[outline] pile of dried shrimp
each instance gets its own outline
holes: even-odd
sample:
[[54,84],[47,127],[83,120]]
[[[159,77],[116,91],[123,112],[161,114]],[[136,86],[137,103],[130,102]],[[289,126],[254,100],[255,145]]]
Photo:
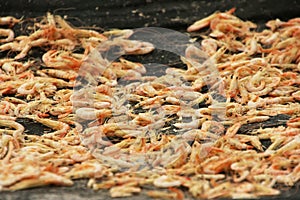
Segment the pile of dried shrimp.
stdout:
[[[95,190],[108,189],[112,197],[130,196],[141,192],[148,184],[152,190],[147,189],[146,194],[153,198],[184,199],[187,192],[194,197],[211,199],[221,197],[248,198],[281,194],[278,185],[294,186],[300,180],[300,95],[299,91],[300,79],[300,19],[296,18],[285,22],[278,19],[269,21],[263,31],[257,31],[257,25],[248,21],[244,21],[233,15],[234,9],[227,12],[217,12],[196,22],[188,28],[188,32],[195,32],[201,43],[201,50],[207,54],[214,63],[218,70],[220,93],[224,101],[213,104],[214,98],[211,90],[204,89],[217,80],[206,81],[208,74],[196,68],[183,57],[182,61],[186,64],[186,69],[168,68],[165,75],[160,77],[145,76],[147,69],[142,64],[121,58],[103,71],[97,80],[99,84],[93,94],[93,107],[86,106],[86,102],[81,100],[80,90],[73,91],[81,64],[89,64],[91,52],[111,36],[118,38],[113,41],[123,48],[127,54],[147,54],[154,49],[151,43],[129,40],[131,30],[116,30],[100,33],[94,30],[74,28],[61,17],[49,14],[39,21],[34,21],[33,26],[26,27],[27,35],[15,35],[13,27],[22,22],[14,17],[0,17],[0,47],[2,57],[0,61],[0,137],[0,191],[13,191],[28,188],[49,185],[72,186],[75,179],[89,178],[87,186]],[[241,126],[264,122],[279,115],[286,115],[290,117],[283,126],[260,128],[241,133]],[[31,120],[49,127],[53,131],[42,134],[26,131],[19,119]],[[132,165],[125,158],[129,154],[133,160],[155,155],[149,166],[143,167]],[[120,86],[117,81],[121,78],[134,82]],[[221,119],[213,117],[221,108],[225,116]],[[102,61],[95,57],[92,64],[100,65]],[[88,121],[87,127],[79,122]],[[263,141],[268,141],[271,145],[263,145]]]

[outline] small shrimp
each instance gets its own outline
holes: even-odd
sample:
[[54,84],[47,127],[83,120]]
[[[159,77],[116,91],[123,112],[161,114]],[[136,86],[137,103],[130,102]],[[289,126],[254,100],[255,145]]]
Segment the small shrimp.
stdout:
[[225,135],[227,136],[225,137],[234,137],[240,128],[242,124],[240,123],[235,123],[235,124],[228,128]]
[[184,198],[184,193],[180,190],[176,188],[171,188],[173,187],[169,188],[169,191],[163,191],[155,190],[151,190],[146,193],[149,197],[156,199],[172,199],[183,200]]
[[163,105],[161,108],[165,115],[171,115],[176,114],[179,110],[180,112],[181,107],[178,105]]
[[49,113],[50,111],[50,114],[54,116],[58,116],[58,118],[62,118],[62,117],[67,115],[71,113],[72,113],[72,106],[65,106],[61,107],[55,106],[57,107],[51,107]]
[[16,51],[20,51],[21,52],[17,55],[15,57],[16,60],[21,59],[27,56],[28,52],[33,48],[31,47],[37,47],[44,46],[48,44],[48,39],[44,38],[42,38],[35,40],[31,41],[27,41],[27,43],[25,44],[21,44],[17,45],[18,49],[16,49]]
[[20,22],[21,20],[22,19],[18,19],[14,17],[10,16],[5,16],[7,17],[0,17],[0,25],[9,25],[11,27],[15,25],[15,24]]
[[234,74],[230,82],[230,84],[228,92],[228,96],[231,98],[235,97],[237,95],[238,91],[238,81],[237,76],[238,75]]
[[[260,91],[264,89],[266,85],[266,83],[262,78],[263,73],[260,71],[257,72],[257,73],[250,78],[248,80],[246,85],[245,83],[245,86],[249,92],[256,92]],[[244,80],[246,80],[245,78]]]
[[44,69],[40,71],[51,76],[57,78],[72,80],[76,79],[77,75],[78,74],[74,71],[72,70],[68,70],[52,69]]
[[254,54],[258,51],[258,47],[257,38],[253,37],[252,37],[246,41],[246,46],[245,53],[249,55],[253,55]]
[[60,39],[53,41],[49,41],[51,46],[52,46],[57,49],[61,49],[69,51],[75,50],[74,49],[76,45],[77,44],[72,41],[72,40],[65,38],[64,39]]
[[36,121],[48,127],[56,130],[55,132],[49,133],[42,135],[45,137],[58,135],[60,137],[64,137],[67,133],[70,128],[71,127],[67,124],[63,122],[50,119],[45,118],[41,118],[37,116],[28,116],[26,117],[31,118]]
[[178,123],[172,124],[176,127],[182,129],[196,129],[200,127],[204,120],[207,120],[204,118],[200,119],[195,119],[190,122],[184,123]]
[[26,95],[35,93],[36,89],[35,86],[36,82],[34,81],[29,81],[31,82],[26,82],[22,84],[22,85],[18,87],[17,91],[19,94]]
[[297,91],[292,93],[292,97],[297,100],[300,101],[300,91],[299,90]]
[[111,30],[103,32],[103,36],[104,35],[108,37],[114,37],[129,38],[134,32],[133,30],[129,29],[124,29],[122,30],[118,29],[115,29]]
[[125,184],[123,185],[115,186],[113,187],[109,190],[110,194],[110,196],[114,198],[117,197],[127,197],[131,196],[136,193],[140,193],[141,192],[141,188],[137,186],[132,186],[129,184]]
[[181,103],[181,101],[175,97],[169,96],[167,97],[166,97],[165,101],[168,103],[170,103],[174,105],[180,105]]
[[6,62],[2,65],[2,69],[7,73],[11,75],[14,75],[19,74],[24,72],[32,65],[33,61],[29,61],[25,63],[20,62],[16,61],[12,61],[10,62]]
[[120,58],[120,61],[123,65],[125,69],[132,69],[142,74],[145,73],[146,73],[146,69],[143,64],[129,61],[124,59],[125,58]]
[[[190,32],[196,31],[206,27],[210,25],[210,24],[213,19],[218,17],[219,13],[220,12],[216,12],[212,14],[207,17],[202,19],[195,22],[187,28],[187,31]],[[231,11],[232,13],[235,11]]]
[[42,173],[37,176],[36,174],[35,176],[31,175],[31,177],[26,178],[10,186],[9,185],[9,190],[15,191],[16,190],[20,190],[26,188],[41,186],[52,185],[71,186],[74,184],[73,181],[61,175],[56,174],[51,172],[45,171],[43,171]]
[[23,140],[23,133],[25,129],[24,126],[17,122],[10,120],[2,120],[1,118],[0,123],[0,125],[3,126],[4,126],[16,129],[13,133],[13,137],[14,137],[15,144],[19,149],[20,145],[18,141],[19,139]]
[[217,40],[210,38],[206,38],[208,39],[203,39],[201,42],[201,49],[205,52],[210,56],[214,55],[217,51],[218,46],[217,41]]
[[300,145],[300,135],[298,135],[293,138],[295,139],[293,139],[278,149],[275,150],[274,154],[270,155],[272,156],[275,156],[283,154],[284,152],[292,150],[299,147]]
[[82,119],[89,120],[94,120],[98,118],[103,119],[110,116],[112,114],[112,110],[110,109],[102,109],[98,110],[94,108],[80,108],[75,111],[76,115],[77,116]]
[[298,118],[295,118],[288,120],[287,124],[289,127],[296,128],[300,128],[300,117],[296,117]]
[[42,59],[46,66],[49,67],[60,69],[64,69],[66,68],[73,69],[77,69],[81,66],[82,60],[75,55],[67,51],[49,50],[49,51],[45,53],[42,57]]
[[3,36],[7,38],[3,39],[4,38],[0,39],[0,43],[4,43],[13,41],[14,37],[14,33],[13,30],[9,29],[0,29],[0,36],[3,37]]
[[125,51],[125,53],[130,55],[131,54],[139,55],[140,54],[145,54],[149,53],[155,49],[155,48],[152,44],[148,42],[144,42],[133,40],[121,40],[120,45],[121,43],[121,45]]

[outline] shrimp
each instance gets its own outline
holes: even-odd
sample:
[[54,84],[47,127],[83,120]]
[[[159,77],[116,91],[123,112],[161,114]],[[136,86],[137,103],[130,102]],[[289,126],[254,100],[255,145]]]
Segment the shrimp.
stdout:
[[5,16],[7,17],[0,17],[0,25],[9,25],[11,27],[15,25],[15,24],[20,22],[21,20],[22,19],[18,19],[14,17],[10,16]]
[[130,55],[131,54],[139,55],[140,54],[145,54],[149,53],[155,49],[155,48],[152,43],[139,41],[133,40],[129,40],[121,39],[119,40],[115,40],[117,45],[118,44],[121,45],[125,51],[125,53]]
[[77,69],[81,66],[82,60],[81,61],[82,57],[81,55],[74,54],[70,52],[66,51],[52,50],[47,51],[42,57],[42,59],[46,66],[49,67],[60,69]]
[[16,183],[11,186],[9,186],[9,190],[13,191],[18,190],[22,190],[20,189],[35,187],[39,186],[52,185],[71,186],[73,185],[73,181],[65,177],[51,172],[44,171],[35,178],[31,178],[35,176],[33,176],[26,178],[28,179],[25,178]]
[[163,175],[155,179],[153,183],[155,185],[153,186],[164,188],[174,187],[178,187],[182,184],[180,180],[176,180],[176,178],[167,176],[168,175]]
[[3,39],[0,39],[0,43],[4,43],[13,41],[14,37],[14,33],[13,30],[9,29],[1,29],[0,27],[0,36],[3,37],[3,36],[7,38]]
[[103,119],[110,116],[112,113],[113,112],[109,109],[102,109],[98,110],[94,108],[80,108],[75,111],[76,115],[77,116],[82,119],[89,120],[93,120],[98,118]]
[[16,129],[12,134],[13,134],[13,139],[14,137],[15,145],[18,147],[16,148],[20,148],[19,140],[23,140],[23,133],[25,129],[24,126],[17,122],[10,120],[2,120],[1,118],[0,123],[0,125],[3,126],[4,126]]
[[142,74],[145,73],[146,73],[146,69],[143,64],[129,61],[124,59],[125,58],[120,58],[120,62],[122,63],[124,68],[127,69],[132,69]]
[[70,128],[69,125],[63,122],[50,119],[41,118],[37,116],[28,116],[26,117],[31,118],[36,121],[44,125],[49,127],[50,128],[57,130],[51,133],[44,134],[43,137],[49,137],[55,136],[64,137],[66,135]]
[[40,71],[42,72],[56,78],[64,79],[73,80],[77,77],[77,73],[75,71],[71,70],[67,70],[53,69],[45,69]]
[[300,128],[300,117],[296,117],[298,118],[295,118],[288,120],[287,124],[289,127],[296,128]]
[[114,198],[115,197],[126,197],[131,196],[136,193],[140,193],[141,192],[141,188],[137,186],[132,186],[129,184],[130,185],[126,184],[123,184],[125,185],[116,186],[112,187],[109,191],[110,192],[110,196]]
[[17,91],[19,94],[26,95],[35,93],[36,89],[35,86],[36,82],[34,81],[30,81],[32,82],[27,82],[23,83],[20,87],[18,87]]
[[206,27],[209,26],[212,20],[219,17],[223,17],[228,18],[230,15],[231,14],[236,10],[234,8],[230,10],[226,13],[220,13],[218,12],[214,13],[209,16],[198,21],[197,21],[191,25],[187,28],[187,31],[190,32],[196,31]]

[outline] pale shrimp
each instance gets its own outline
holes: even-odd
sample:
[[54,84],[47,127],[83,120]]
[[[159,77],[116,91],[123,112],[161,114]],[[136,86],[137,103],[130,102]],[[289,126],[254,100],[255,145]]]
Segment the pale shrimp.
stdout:
[[25,129],[24,126],[17,122],[10,120],[0,120],[0,125],[3,126],[4,126],[16,129],[13,133],[13,137],[15,142],[15,144],[17,147],[18,148],[20,147],[19,140],[23,141],[23,133]]
[[127,69],[132,69],[142,74],[145,73],[146,73],[146,69],[143,64],[129,61],[130,60],[125,60],[124,58],[120,58],[120,62],[122,63],[124,68]]
[[206,131],[199,129],[193,129],[183,133],[182,138],[188,141],[193,141],[204,140],[211,139],[216,140],[220,137],[218,135],[211,132]]
[[32,67],[32,65],[34,61],[29,61],[24,63],[16,61],[8,61],[10,62],[6,62],[2,65],[2,69],[8,74],[13,75],[19,74],[26,71],[31,65]]
[[263,73],[260,71],[257,72],[257,73],[250,78],[250,77],[246,79],[243,79],[248,82],[245,85],[245,86],[249,92],[256,92],[260,91],[264,89],[266,85],[266,81],[261,77],[263,77]]
[[116,44],[118,44],[122,46],[125,51],[126,54],[145,54],[149,53],[155,49],[155,48],[152,43],[139,41],[134,40],[130,40],[120,39],[121,40],[116,40]]
[[238,122],[239,123],[236,123],[227,129],[225,135],[227,137],[234,137],[240,128],[242,124]]
[[87,160],[91,158],[91,153],[87,151],[87,149],[81,146],[77,146],[76,149],[71,149],[73,150],[68,151],[69,157],[76,162],[82,162]]
[[287,125],[290,127],[295,128],[299,128],[300,126],[300,117],[295,117],[297,118],[290,119],[288,120]]
[[74,86],[75,82],[70,80],[69,82],[68,80],[68,82],[61,79],[50,77],[34,77],[34,80],[38,81],[36,82],[47,83],[49,85],[53,85],[59,88],[68,87],[72,87]]
[[238,93],[238,79],[236,74],[234,74],[230,82],[230,84],[229,88],[227,92],[229,97],[231,98],[235,97]]
[[24,95],[32,94],[35,93],[36,90],[35,86],[36,82],[34,81],[29,81],[31,82],[26,82],[19,86],[17,90],[18,93]]
[[217,52],[218,44],[217,40],[210,38],[206,38],[208,39],[203,39],[201,42],[201,49],[205,52],[210,56],[214,55]]
[[165,100],[165,102],[170,103],[174,105],[180,105],[181,103],[180,99],[175,98],[177,97],[167,96]]
[[40,70],[44,73],[56,78],[71,80],[73,80],[77,77],[78,73],[72,70],[68,70],[52,69],[42,69],[44,70]]
[[68,115],[68,114],[72,113],[72,106],[60,106],[62,107],[57,106],[55,107],[50,108],[49,113],[54,116],[58,116],[58,118],[61,118]]
[[0,114],[0,120],[10,120],[15,121],[16,119],[16,117],[6,115]]
[[[98,161],[94,159],[92,160],[85,161],[80,164],[76,164],[72,169],[65,174],[67,178],[75,179],[86,178],[90,177],[101,178],[102,176],[109,175],[109,170],[108,170]],[[87,186],[93,188],[93,185],[97,183],[95,182],[90,179]]]
[[76,43],[70,39],[66,38],[62,38],[64,39],[60,39],[53,41],[49,41],[50,45],[57,49],[61,49],[69,51],[71,51],[75,49]]
[[5,16],[7,17],[0,17],[0,25],[9,25],[11,27],[15,25],[15,24],[20,22],[21,20],[22,19],[18,19],[14,17],[10,16]]
[[299,90],[297,91],[292,93],[292,97],[297,100],[299,101],[300,99],[300,91]]
[[0,43],[4,43],[13,41],[14,37],[14,33],[13,30],[9,29],[0,29],[0,36],[4,37],[2,36],[6,37],[5,39],[1,38],[0,41]]
[[262,36],[265,32],[266,33],[268,34],[262,38],[261,37],[261,41],[264,45],[265,44],[269,45],[273,43],[277,40],[279,39],[279,37],[280,33],[278,32],[273,33],[273,32],[266,30],[265,29],[262,33]]
[[200,119],[194,119],[190,122],[178,123],[172,124],[176,127],[182,129],[196,129],[200,127],[204,120],[207,120],[204,118]]
[[[16,109],[16,105],[8,101],[3,100],[1,101],[0,102],[0,114],[11,116],[13,116],[14,110]],[[9,118],[8,116],[7,119]]]
[[249,55],[255,55],[253,54],[257,53],[258,49],[258,45],[257,38],[253,37],[249,39],[246,42],[246,46],[245,53]]
[[36,163],[28,161],[29,162],[23,162],[7,163],[6,165],[2,165],[1,173],[0,178],[1,176],[1,182],[0,187],[3,188],[8,187],[15,184],[16,183],[25,179],[26,180],[27,178],[39,176],[41,172],[36,166]]
[[152,84],[150,83],[142,83],[144,84],[140,84],[136,89],[136,92],[135,93],[139,95],[151,97],[153,97],[160,94],[160,92],[154,88]]
[[240,140],[240,141],[245,143],[250,142],[253,146],[254,147],[258,150],[261,151],[263,151],[262,145],[260,141],[258,136],[245,135],[241,134],[238,134],[234,136]]
[[18,44],[20,43],[16,41],[13,41],[8,43],[2,44],[0,46],[0,50],[3,51],[11,50],[12,51],[18,51],[18,52],[22,51],[25,46],[25,45]]
[[14,146],[15,141],[13,137],[11,135],[1,134],[1,138],[0,149],[1,149],[0,158],[1,159],[3,163],[8,163],[12,155],[12,152],[15,147]]
[[[282,146],[278,149],[275,150],[274,154],[270,155],[273,157],[279,155],[281,155],[287,151],[289,151],[299,147],[300,143],[300,136],[298,135],[296,136],[290,141]],[[281,138],[282,140],[278,142],[284,142],[285,139],[284,138]]]
[[167,189],[169,189],[169,191],[152,190],[151,190],[146,193],[149,197],[157,199],[174,199],[181,200],[185,199],[184,197],[184,193],[179,189],[172,187],[171,187]]
[[46,66],[49,67],[60,69],[78,69],[80,66],[82,62],[82,58],[81,54],[80,56],[67,51],[51,50],[47,51],[42,57],[42,59]]
[[179,110],[180,112],[181,107],[178,105],[163,105],[162,107],[161,105],[162,113],[163,111],[165,115],[171,115],[176,114]]
[[211,132],[217,135],[221,135],[224,131],[225,129],[223,125],[219,122],[211,120],[207,120],[209,121],[204,121],[202,124],[201,129],[202,131],[206,131]]
[[68,105],[67,102],[69,102],[72,95],[72,92],[74,92],[70,89],[62,89],[58,90],[54,95],[53,98],[54,100],[59,102],[66,103],[66,105]]
[[125,197],[132,196],[134,194],[139,193],[141,192],[141,188],[137,186],[132,186],[129,184],[130,185],[126,184],[125,184],[123,185],[115,186],[113,187],[109,190],[110,194],[110,196],[114,198],[115,197]]
[[27,56],[28,52],[33,48],[31,47],[44,46],[48,44],[48,39],[44,38],[42,38],[35,40],[31,41],[27,41],[27,43],[24,43],[26,44],[20,42],[21,44],[16,45],[18,49],[16,49],[16,51],[20,51],[21,52],[17,55],[15,57],[16,60],[21,59]]
[[6,81],[0,84],[0,94],[7,94],[12,93],[14,94],[19,86],[23,84],[25,82],[23,81],[19,79],[20,80],[14,80]]
[[111,116],[112,112],[112,110],[108,109],[102,109],[98,110],[94,108],[80,108],[75,111],[76,115],[77,116],[82,119],[89,120],[93,120],[99,118],[103,119],[107,117]]
[[129,29],[124,29],[122,30],[118,29],[115,29],[111,30],[103,32],[103,36],[104,35],[108,37],[114,37],[129,38],[134,32],[133,30]]
[[198,21],[197,21],[191,25],[187,28],[187,31],[190,32],[196,31],[206,27],[209,26],[212,20],[219,17],[222,18],[226,18],[228,19],[233,18],[233,15],[231,15],[235,10],[235,8],[231,9],[225,13],[222,13],[218,12],[214,13],[209,16]]
[[29,188],[33,187],[51,185],[72,186],[73,185],[73,181],[65,177],[51,172],[45,171],[41,172],[37,177],[38,178],[30,178],[33,176],[24,179],[9,187],[9,190],[15,191],[16,190],[20,190],[25,188]]
[[36,121],[44,125],[49,127],[50,128],[57,130],[51,133],[49,133],[42,135],[45,137],[50,137],[55,136],[64,137],[67,133],[69,131],[70,127],[69,125],[63,122],[50,119],[42,118],[41,118],[37,116],[28,116],[26,117],[31,118]]

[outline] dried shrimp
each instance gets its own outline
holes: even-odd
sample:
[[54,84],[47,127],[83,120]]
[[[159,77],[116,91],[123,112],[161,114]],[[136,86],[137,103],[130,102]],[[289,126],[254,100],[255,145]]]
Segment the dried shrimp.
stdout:
[[[162,76],[147,76],[148,69],[145,65],[129,60],[130,56],[150,53],[155,47],[149,42],[128,39],[134,32],[130,30],[112,30],[101,33],[96,31],[73,27],[61,17],[49,13],[39,22],[35,21],[28,31],[31,34],[17,35],[14,27],[23,20],[9,16],[0,18],[0,49],[1,53],[0,68],[0,191],[11,191],[48,185],[72,186],[75,179],[89,179],[87,186],[95,190],[107,189],[112,197],[124,197],[141,193],[145,185],[152,185],[152,189],[147,191],[147,195],[154,198],[175,199],[184,199],[187,191],[195,198],[205,198],[209,199],[222,197],[241,198],[254,198],[262,196],[280,194],[280,185],[292,187],[300,181],[300,106],[299,102],[300,70],[300,36],[299,32],[300,20],[296,18],[285,22],[278,19],[267,22],[265,30],[258,31],[256,24],[241,19],[233,15],[235,8],[225,12],[217,12],[188,26],[187,32],[195,32],[201,44],[200,50],[205,53],[216,67],[219,77],[215,77],[215,72],[207,70],[209,63],[197,63],[192,60],[201,52],[191,46],[186,49],[186,57],[181,58],[185,68],[168,67]],[[120,46],[129,57],[122,57],[106,67],[107,61],[94,51],[100,46],[102,51],[108,50],[113,46]],[[77,82],[84,72],[87,83],[97,83],[94,89],[88,96]],[[29,121],[48,127],[48,131],[37,133],[27,130],[26,125],[22,120]],[[284,126],[263,126],[269,123],[271,118],[283,115],[289,117]],[[90,71],[80,71],[85,65],[89,66]],[[37,48],[41,56],[35,58]],[[253,124],[254,129],[243,130]],[[208,87],[218,91],[217,95],[213,92]],[[94,73],[99,76],[87,76]],[[120,80],[126,83],[121,85]]]

